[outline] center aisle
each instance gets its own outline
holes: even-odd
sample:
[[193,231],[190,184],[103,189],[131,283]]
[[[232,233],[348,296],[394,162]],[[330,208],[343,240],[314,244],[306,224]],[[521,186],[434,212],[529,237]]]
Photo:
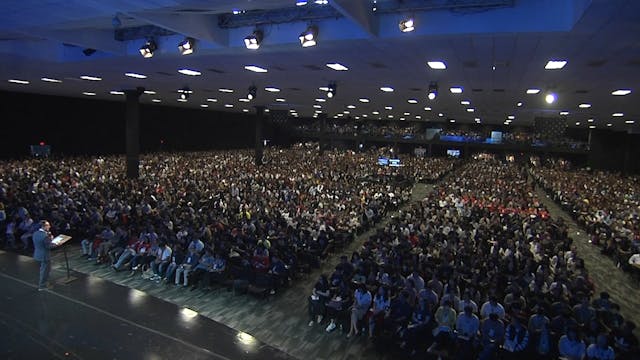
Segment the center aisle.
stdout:
[[[636,324],[640,324],[640,287],[629,275],[618,269],[612,259],[600,253],[600,248],[590,244],[590,238],[586,231],[582,228],[544,192],[543,188],[537,187],[537,195],[547,208],[552,216],[556,218],[562,218],[568,226],[569,234],[573,239],[578,251],[579,256],[584,259],[585,267],[587,268],[596,288],[595,300],[600,292],[605,291],[609,293],[614,303],[620,304],[620,313],[627,319],[632,321]],[[635,334],[640,336],[640,329],[636,328]]]
[[[340,252],[333,254],[317,269],[313,270],[306,278],[295,281],[292,286],[283,290],[278,294],[264,300],[248,295],[236,295],[221,288],[206,292],[200,290],[194,291],[171,285],[162,285],[136,276],[130,277],[124,272],[115,272],[109,267],[102,265],[98,266],[77,255],[81,253],[79,246],[69,249],[69,257],[70,268],[76,271],[111,281],[115,283],[139,290],[166,301],[195,310],[201,315],[253,336],[262,342],[298,358],[325,359],[381,359],[388,358],[378,352],[365,336],[349,339],[338,331],[329,334],[325,332],[326,321],[319,325],[308,326],[307,300],[313,286],[321,273],[331,274],[341,255],[351,256],[353,251],[359,249],[368,237],[378,229],[385,226],[398,211],[409,206],[414,202],[421,200],[433,189],[433,185],[427,185],[419,183],[413,186],[411,200],[398,209],[388,213],[386,218],[364,233],[358,236]],[[64,261],[61,253],[56,253],[53,263],[61,267]]]

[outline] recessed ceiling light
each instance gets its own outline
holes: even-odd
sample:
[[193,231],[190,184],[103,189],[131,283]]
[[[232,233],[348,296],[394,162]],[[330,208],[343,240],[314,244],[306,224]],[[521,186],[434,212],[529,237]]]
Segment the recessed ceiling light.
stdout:
[[415,99],[408,99],[407,102],[411,104],[416,104],[419,102]]
[[208,108],[210,106],[207,104],[201,104],[200,107],[204,108]]
[[545,65],[545,69],[550,70],[554,70],[561,69],[566,65],[567,61],[563,60],[551,60]]
[[473,108],[467,108],[466,111],[469,112],[473,112],[476,110]]
[[218,100],[214,98],[207,98],[206,101],[211,102],[217,102]]
[[613,113],[612,116],[615,117],[621,117],[625,115],[622,113]]
[[385,106],[385,109],[387,110],[391,110],[394,108],[391,106]]
[[353,105],[348,105],[347,108],[351,109],[355,109],[356,107]]
[[54,83],[61,83],[62,81],[57,79],[45,77],[41,78],[42,81]]
[[251,101],[247,98],[241,98],[237,100],[240,102],[249,102]]
[[522,102],[518,102],[516,105],[518,106],[516,107],[520,107],[524,104]]
[[343,113],[346,114],[350,114],[350,111],[346,110],[344,110]]
[[475,118],[474,121],[478,123],[482,120],[479,118]]
[[138,79],[144,79],[148,77],[145,75],[131,72],[127,72],[126,74],[125,72],[125,76]]
[[94,96],[97,94],[94,92],[84,92],[81,94],[88,96]]
[[29,84],[29,81],[16,79],[9,79],[8,82],[18,84]]
[[463,92],[463,88],[461,87],[451,87],[450,89],[451,93],[456,94],[461,94]]
[[235,106],[232,104],[225,104],[224,106],[227,108],[232,108]]
[[610,127],[613,125],[611,123],[607,123],[606,126]]
[[631,93],[631,90],[625,89],[619,89],[612,92],[612,95],[617,96],[623,96],[627,95]]
[[408,112],[404,112],[403,114],[404,116],[408,116],[411,114]]
[[591,106],[591,104],[585,103],[581,103],[583,104],[579,104],[579,108],[590,108]]
[[362,114],[362,117],[366,118],[369,116],[366,114]]
[[507,117],[510,121],[511,120],[515,119],[515,116],[514,115],[510,115]]
[[283,102],[287,101],[283,98],[279,98],[275,99],[277,102]]
[[531,89],[527,89],[526,92],[528,94],[536,94],[540,93],[541,90],[540,89],[532,88]]
[[379,115],[379,112],[377,111],[373,111],[372,114],[375,115]]
[[122,95],[126,94],[122,91],[118,91],[112,90],[114,91],[110,91],[110,94],[115,95]]
[[296,1],[296,6],[302,6],[307,5],[308,1]]
[[229,93],[233,93],[234,91],[233,89],[223,88],[219,88],[218,91],[220,92]]
[[626,120],[625,123],[628,124],[634,124],[634,120]]
[[151,90],[144,90],[144,94],[147,94],[152,95],[156,94],[156,92]]
[[247,70],[254,72],[263,73],[265,73],[269,71],[265,68],[260,67],[255,65],[246,65],[244,68]]
[[415,118],[417,119],[421,119],[421,115],[416,115]]
[[556,100],[556,95],[551,93],[549,94],[547,94],[545,98],[546,103],[551,104],[555,102]]
[[163,100],[159,99],[152,99],[152,102],[157,103],[159,103]]
[[250,110],[246,109],[241,110],[246,113],[246,112],[250,112],[248,111]]
[[319,87],[319,90],[324,91],[329,91],[329,87],[323,86],[324,87]]
[[339,71],[347,71],[348,69],[347,67],[341,64],[337,63],[327,63],[326,66],[334,70]]
[[84,75],[79,77],[82,78],[80,79],[91,81],[100,81],[103,79],[100,77]]
[[589,129],[594,129],[597,127],[595,125],[591,125],[590,124]]
[[431,61],[427,62],[428,66],[432,69],[438,70],[442,70],[446,69],[446,65],[444,62],[440,61]]
[[595,121],[593,120],[595,119],[591,118],[587,120],[587,122],[592,123]]
[[433,109],[430,107],[425,107],[424,110],[426,111],[430,111]]
[[395,116],[392,115],[388,115],[388,118],[392,118]]
[[438,113],[439,118],[440,117],[443,117],[445,115],[442,113]]
[[463,105],[470,105],[470,101],[466,100],[464,100],[460,102],[462,106]]
[[454,119],[450,119],[449,121],[450,123],[454,123],[457,121]]
[[369,99],[365,98],[360,98],[359,101],[363,103],[369,103],[370,101]]
[[200,76],[201,74],[201,72],[194,70],[184,68],[186,69],[179,69],[178,72],[185,75],[192,76]]
[[582,124],[580,122],[576,122],[575,124],[576,126],[580,126]]
[[326,99],[322,98],[316,98],[315,101],[318,102],[326,102]]
[[313,105],[313,107],[317,109],[323,108],[322,107],[322,106],[317,104]]
[[272,92],[280,92],[281,90],[279,88],[273,87],[265,87],[265,91]]
[[380,90],[384,92],[392,92],[395,90],[391,87],[385,86],[386,87],[381,87]]
[[404,121],[405,119],[405,117],[400,117],[399,120]]
[[570,115],[569,114],[569,112],[567,111],[561,111],[559,114],[559,115],[564,116]]

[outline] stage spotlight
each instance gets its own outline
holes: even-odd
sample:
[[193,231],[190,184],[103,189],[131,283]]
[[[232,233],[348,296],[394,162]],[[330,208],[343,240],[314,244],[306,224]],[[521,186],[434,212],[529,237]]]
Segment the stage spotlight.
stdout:
[[302,47],[308,47],[315,46],[317,43],[317,39],[318,31],[317,27],[313,26],[309,26],[306,31],[302,32],[299,37]]
[[332,99],[336,94],[337,87],[335,82],[332,82],[328,85],[327,96],[330,99]]
[[399,26],[400,30],[403,32],[410,32],[415,30],[413,18],[407,18],[400,21]]
[[248,90],[247,99],[252,100],[256,98],[257,92],[257,88],[253,85],[251,86],[250,86]]
[[263,37],[263,32],[259,30],[255,30],[252,34],[244,38],[245,45],[247,49],[255,50],[259,48],[261,44]]
[[141,54],[144,58],[149,58],[153,57],[154,53],[157,49],[157,47],[156,43],[152,40],[148,40],[139,50]]
[[433,82],[429,85],[428,92],[428,98],[429,100],[433,100],[436,99],[438,91],[438,87],[437,83],[433,83]]
[[554,93],[550,93],[546,95],[545,99],[546,103],[551,104],[553,104],[556,100],[557,98],[555,94]]
[[194,51],[195,40],[192,38],[188,37],[183,40],[183,41],[179,43],[178,48],[181,54],[184,55],[188,55],[193,53]]

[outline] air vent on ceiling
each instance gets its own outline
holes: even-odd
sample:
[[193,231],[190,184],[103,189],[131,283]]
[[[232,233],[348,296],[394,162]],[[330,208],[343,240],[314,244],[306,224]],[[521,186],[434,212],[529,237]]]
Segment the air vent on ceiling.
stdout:
[[295,87],[291,87],[293,88],[288,88],[288,90],[295,91],[299,91],[302,89]]
[[210,68],[206,70],[216,73],[221,74],[225,73],[225,71],[213,68]]
[[272,69],[280,71],[285,71],[285,68],[278,66],[273,66],[270,68],[274,68]]
[[478,65],[476,61],[464,61],[463,63],[463,67],[468,68],[477,68]]
[[578,94],[586,94],[590,92],[587,90],[576,90],[575,93]]
[[594,60],[587,62],[587,66],[592,67],[600,67],[604,65],[607,61],[605,60]]
[[411,88],[408,90],[413,91],[421,91],[424,89],[418,88]]
[[210,10],[200,9],[178,9],[173,11],[181,13],[208,13],[212,12]]
[[495,88],[497,89],[493,89],[493,92],[500,93],[504,93],[505,91],[505,89]]
[[157,72],[155,73],[161,75],[166,76],[173,76],[175,75],[167,72],[161,71],[159,72]]
[[380,69],[384,69],[388,67],[386,65],[381,63],[372,62],[368,64],[374,68]]
[[302,65],[306,68],[310,70],[317,71],[323,70],[322,69],[322,68],[316,65]]
[[210,89],[209,89],[204,89],[201,91],[208,93],[212,93],[217,91]]
[[474,88],[473,90],[472,88],[472,92],[483,92],[483,89],[478,88]]

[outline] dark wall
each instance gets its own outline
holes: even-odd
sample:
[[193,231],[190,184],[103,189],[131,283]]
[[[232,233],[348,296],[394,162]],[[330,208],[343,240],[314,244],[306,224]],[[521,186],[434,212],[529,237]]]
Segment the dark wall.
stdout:
[[[43,141],[52,146],[53,155],[116,154],[125,153],[125,101],[107,101],[5,92],[0,92],[1,104],[2,132],[0,136],[0,158],[15,158],[29,155],[29,146]],[[163,150],[191,150],[245,148],[252,147],[255,135],[255,115],[236,114],[154,105],[141,105],[141,151],[145,152]],[[273,136],[273,130],[268,128],[264,130],[266,136]]]
[[623,172],[631,174],[636,174],[640,173],[640,135],[636,134],[630,134],[626,132],[617,132],[602,130],[593,130],[591,136],[591,151],[589,157],[589,166],[598,169]]

